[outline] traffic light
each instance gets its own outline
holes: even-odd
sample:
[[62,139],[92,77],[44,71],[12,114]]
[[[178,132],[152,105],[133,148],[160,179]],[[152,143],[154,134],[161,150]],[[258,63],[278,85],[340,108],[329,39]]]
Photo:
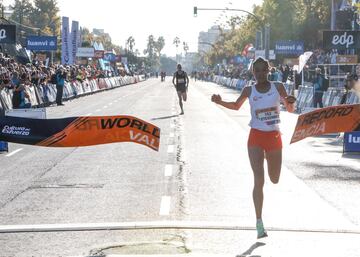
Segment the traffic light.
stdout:
[[197,17],[197,8],[198,7],[194,6],[194,17]]

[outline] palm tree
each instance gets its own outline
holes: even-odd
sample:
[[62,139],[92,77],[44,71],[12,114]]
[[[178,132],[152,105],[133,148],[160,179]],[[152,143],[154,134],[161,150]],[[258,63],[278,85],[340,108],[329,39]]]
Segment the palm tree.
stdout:
[[135,40],[131,35],[127,40],[126,42],[128,47],[128,52],[129,50],[132,54],[133,50],[133,49],[135,45]]
[[165,45],[165,41],[164,37],[160,36],[156,42],[155,44],[155,48],[158,53],[159,58],[160,58],[162,49],[163,49]]

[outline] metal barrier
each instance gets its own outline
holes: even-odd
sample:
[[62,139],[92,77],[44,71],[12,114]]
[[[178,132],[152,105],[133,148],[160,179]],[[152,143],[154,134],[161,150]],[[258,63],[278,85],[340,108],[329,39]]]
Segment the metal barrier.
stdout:
[[[77,80],[70,82],[65,82],[64,86],[63,95],[63,100],[68,100],[77,97],[90,94],[101,91],[139,82],[145,80],[144,76],[126,76],[122,77],[105,78],[93,79],[86,79],[81,82]],[[48,105],[55,103],[57,90],[56,89],[56,85],[52,84],[42,84],[44,85],[30,86],[26,86],[25,89],[29,96],[31,105],[33,107],[37,107],[41,106]],[[0,115],[6,111],[13,108],[12,101],[13,90],[6,88],[0,91]]]
[[[296,111],[301,113],[310,109],[313,108],[313,102],[314,94],[313,87],[311,83],[307,83],[304,85],[300,85],[296,93],[294,83],[285,83],[284,85],[287,93],[292,95],[296,94],[297,98]],[[326,91],[324,92],[323,99],[323,107],[339,105],[342,98],[345,92],[344,89],[337,87],[331,87]],[[237,90],[241,90],[247,85],[249,85],[253,82],[240,79],[233,79],[220,76],[214,76],[212,82],[225,86],[232,88],[236,88]],[[346,102],[346,104],[353,104],[360,103],[359,97],[353,92],[349,92]]]

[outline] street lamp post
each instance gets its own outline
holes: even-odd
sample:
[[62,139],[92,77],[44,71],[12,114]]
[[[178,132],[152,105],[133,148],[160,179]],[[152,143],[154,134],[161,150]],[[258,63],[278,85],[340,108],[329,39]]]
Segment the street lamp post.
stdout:
[[174,41],[173,39],[173,44],[175,44],[176,48],[176,62],[179,63],[178,56],[178,47],[180,43],[180,39],[177,37],[175,37]]

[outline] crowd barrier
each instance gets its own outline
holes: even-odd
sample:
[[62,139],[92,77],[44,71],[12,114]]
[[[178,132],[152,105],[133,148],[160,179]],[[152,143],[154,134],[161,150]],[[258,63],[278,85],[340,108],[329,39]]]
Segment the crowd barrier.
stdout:
[[[295,95],[297,96],[297,112],[301,113],[313,107],[313,102],[314,92],[311,83],[308,83],[304,85],[300,85],[296,93],[294,83],[285,83],[284,85],[286,90],[288,94]],[[339,105],[343,96],[345,92],[341,89],[337,88],[330,88],[323,94],[323,103],[324,107]],[[214,76],[213,81],[214,83],[239,90],[241,90],[247,85],[253,83],[252,81],[248,81],[241,79],[233,79],[220,76]],[[353,92],[349,92],[346,102],[346,104],[353,104],[360,103],[359,97]]]
[[[125,76],[123,77],[102,78],[94,79],[87,79],[81,82],[79,81],[65,82],[63,93],[63,99],[64,101],[81,96],[122,86],[136,83],[145,80],[145,76]],[[56,97],[56,85],[52,84],[45,84],[47,85],[26,86],[25,90],[29,96],[29,101],[32,107],[37,107],[49,105],[55,103]],[[0,91],[0,115],[4,115],[5,110],[13,109],[12,100],[13,90],[6,88]]]

